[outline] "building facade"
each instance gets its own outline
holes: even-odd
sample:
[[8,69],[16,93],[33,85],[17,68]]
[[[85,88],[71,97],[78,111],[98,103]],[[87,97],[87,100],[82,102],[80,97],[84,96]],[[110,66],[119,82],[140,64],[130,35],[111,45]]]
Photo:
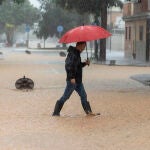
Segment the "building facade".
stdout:
[[150,0],[129,0],[124,3],[123,12],[123,18],[125,22],[125,57],[129,58],[131,57],[134,59],[141,61],[150,61]]
[[123,14],[122,9],[119,7],[110,7],[109,9],[108,7],[107,13],[108,17],[107,15],[107,25],[108,27],[111,26],[111,28],[120,28],[124,29],[124,21],[122,20]]

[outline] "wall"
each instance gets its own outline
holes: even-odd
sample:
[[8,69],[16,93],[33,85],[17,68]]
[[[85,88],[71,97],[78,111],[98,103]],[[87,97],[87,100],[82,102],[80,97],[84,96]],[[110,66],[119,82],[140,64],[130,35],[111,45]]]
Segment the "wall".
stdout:
[[[148,14],[144,13],[150,11],[150,0],[141,0],[141,3],[138,3],[128,2],[124,4],[123,15],[123,16],[125,20],[125,27],[131,27],[131,39],[125,39],[125,57],[129,57],[128,58],[132,57],[135,52],[136,54],[136,60],[145,61],[146,61],[146,26],[147,28],[146,19],[147,21],[146,16]],[[139,35],[139,27],[142,26],[143,26],[143,40],[140,40]],[[138,16],[140,16],[140,20],[139,18]]]
[[[150,10],[150,6],[149,2],[150,4],[150,0],[141,0],[141,3],[126,2],[123,7],[123,16],[130,16],[145,12],[148,10],[149,10]],[[149,5],[149,9],[148,8]]]
[[133,53],[135,53],[135,34],[136,36],[135,27],[135,23],[133,22],[126,22],[126,26],[125,24],[126,28],[130,29],[128,28],[131,27],[131,35],[129,40],[128,36],[129,38],[129,29],[127,35],[127,40],[125,37],[125,47],[124,45],[125,49],[125,57],[132,57]]
[[106,40],[107,42],[107,46],[106,44],[107,49],[111,50],[109,49],[113,50],[118,51],[124,51],[124,34],[114,34],[110,37],[106,39],[108,40]]
[[[133,56],[133,53],[137,54],[136,55],[136,59],[139,60],[143,61],[144,60],[145,62],[146,54],[146,20],[136,20],[138,21],[126,22],[126,27],[131,27],[131,39],[129,39],[125,40],[125,57],[129,57],[128,58]],[[143,39],[144,40],[140,41],[139,34],[139,27],[142,26],[143,26]]]
[[[135,42],[136,46],[135,44],[136,48],[135,46],[136,50],[136,54],[137,58],[136,59],[138,60],[145,61],[146,57],[146,20],[142,20],[140,21],[136,21],[136,33],[137,31],[136,38],[136,44]],[[139,27],[142,26],[144,27],[143,37],[143,41],[140,41],[139,38]]]
[[136,14],[146,12],[148,9],[148,0],[141,0],[141,3],[134,3],[134,13],[132,14]]

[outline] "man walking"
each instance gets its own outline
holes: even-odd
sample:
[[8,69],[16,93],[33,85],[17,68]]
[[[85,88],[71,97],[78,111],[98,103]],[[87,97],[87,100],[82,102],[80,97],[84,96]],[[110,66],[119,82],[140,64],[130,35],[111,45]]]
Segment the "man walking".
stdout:
[[82,53],[86,46],[86,42],[77,42],[76,45],[76,47],[70,46],[68,49],[68,53],[67,57],[65,61],[65,68],[67,76],[66,79],[66,87],[64,93],[60,99],[56,102],[53,114],[51,115],[56,116],[60,116],[60,112],[64,104],[70,97],[74,90],[79,94],[81,101],[82,106],[84,110],[87,115],[94,115],[92,112],[89,102],[87,100],[87,95],[82,82],[82,68],[90,64],[90,61],[88,60],[85,61],[87,62],[81,62],[81,59],[80,54]]

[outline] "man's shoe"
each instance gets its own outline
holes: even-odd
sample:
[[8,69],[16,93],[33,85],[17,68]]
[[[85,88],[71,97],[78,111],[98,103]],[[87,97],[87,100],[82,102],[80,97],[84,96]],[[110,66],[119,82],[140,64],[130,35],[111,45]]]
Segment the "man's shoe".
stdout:
[[60,116],[60,112],[62,108],[64,103],[62,103],[59,101],[57,101],[55,105],[54,111],[52,115],[53,116]]

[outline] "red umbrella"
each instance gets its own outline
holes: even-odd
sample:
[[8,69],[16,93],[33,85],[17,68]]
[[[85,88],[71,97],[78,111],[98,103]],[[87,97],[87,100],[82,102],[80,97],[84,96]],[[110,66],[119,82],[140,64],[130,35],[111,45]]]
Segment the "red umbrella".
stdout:
[[110,34],[112,33],[110,33],[106,30],[103,28],[99,26],[87,25],[83,25],[85,26],[80,26],[72,29],[67,32],[63,35],[59,41],[59,43],[71,43],[75,42],[88,41],[96,40],[106,38],[112,35]]

